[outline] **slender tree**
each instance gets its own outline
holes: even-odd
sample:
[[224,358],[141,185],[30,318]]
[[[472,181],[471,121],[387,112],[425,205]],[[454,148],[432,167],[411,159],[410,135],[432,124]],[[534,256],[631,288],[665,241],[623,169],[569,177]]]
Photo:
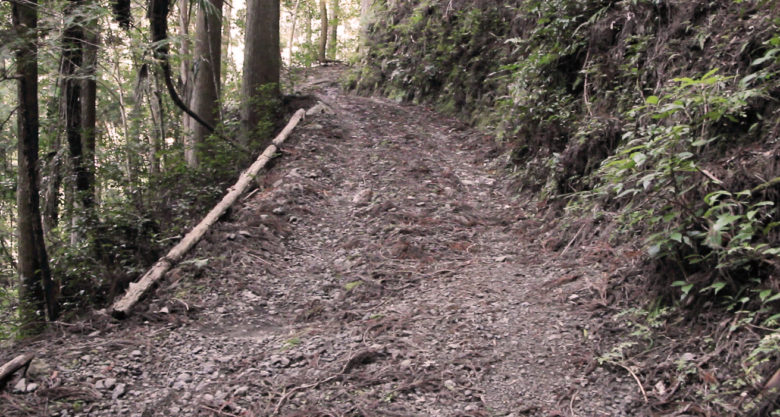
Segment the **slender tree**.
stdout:
[[295,37],[295,33],[298,14],[299,4],[300,6],[300,0],[296,0],[292,11],[291,20],[291,27],[289,36],[287,60],[288,61],[288,65],[292,65],[292,53]]
[[[280,67],[281,63],[279,26],[280,14],[280,0],[248,0],[244,54],[242,92],[242,109],[241,113],[242,131],[241,139],[244,144],[249,144],[257,134],[262,134],[263,121],[267,121],[271,110],[269,106],[279,97]],[[260,145],[265,145],[268,139],[264,139]]]
[[222,43],[222,61],[220,92],[224,92],[228,77],[234,66],[231,53],[232,45],[232,28],[233,22],[232,17],[234,12],[231,1],[223,4]]
[[[190,26],[190,10],[191,4],[190,0],[178,0],[177,4],[179,11],[179,27],[180,45],[179,49],[180,63],[180,77],[182,88],[182,92],[183,100],[187,103],[191,102],[193,87],[193,69],[191,53]],[[192,129],[196,122],[185,112],[182,116],[182,129],[185,143],[193,133]]]
[[305,41],[307,46],[312,45],[313,35],[312,21],[313,15],[311,8],[311,4],[306,0],[306,5],[304,17],[305,17],[304,24],[305,37],[306,41]]
[[320,37],[319,41],[318,58],[319,62],[322,63],[326,62],[326,56],[328,32],[328,18],[327,11],[326,0],[319,0],[320,16],[321,25],[320,30]]
[[329,30],[328,51],[328,55],[332,60],[336,60],[338,49],[338,28],[340,21],[340,9],[339,0],[331,0],[330,5],[330,9],[331,16],[328,24]]
[[97,70],[97,61],[99,38],[98,32],[99,28],[97,18],[88,13],[84,26],[84,37],[82,41],[83,55],[83,65],[81,73],[81,96],[80,110],[82,137],[82,163],[85,177],[85,188],[83,192],[87,194],[86,199],[82,198],[83,204],[90,207],[95,204],[95,164],[96,140]]
[[92,20],[83,0],[70,0],[66,12],[66,25],[63,33],[62,48],[61,75],[64,83],[63,90],[65,126],[65,134],[68,145],[75,189],[73,222],[75,227],[70,237],[74,244],[84,238],[86,229],[91,229],[93,221],[94,191],[94,144],[95,122],[95,62],[86,63],[89,60],[96,61],[96,47],[88,46],[91,42],[87,39],[85,23]]
[[19,105],[17,112],[18,156],[18,182],[17,186],[18,224],[18,268],[21,280],[19,292],[20,304],[20,316],[27,331],[41,330],[42,312],[46,311],[50,320],[56,319],[58,312],[55,289],[51,276],[43,235],[38,188],[39,178],[38,168],[39,134],[37,43],[37,0],[29,0],[24,2],[12,2],[12,21],[19,43],[15,53],[18,74],[17,81],[17,97]]
[[[219,98],[221,63],[221,50],[222,0],[210,0],[201,4],[198,10],[196,21],[195,58],[193,75],[194,79],[190,108],[212,126],[216,126],[219,118]],[[200,124],[191,125],[192,132],[185,144],[185,159],[189,167],[197,168],[199,164],[199,148],[211,131]]]
[[359,49],[362,53],[366,47],[368,40],[368,27],[372,18],[371,14],[372,0],[361,0],[360,17],[359,42]]

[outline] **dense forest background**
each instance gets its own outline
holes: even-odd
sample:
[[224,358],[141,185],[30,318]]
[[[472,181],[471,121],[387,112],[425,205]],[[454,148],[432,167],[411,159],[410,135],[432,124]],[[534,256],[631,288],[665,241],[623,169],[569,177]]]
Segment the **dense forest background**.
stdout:
[[[121,291],[181,236],[218,197],[271,136],[285,116],[301,69],[318,62],[348,59],[356,53],[361,3],[349,1],[255,1],[234,3],[181,1],[150,3],[148,8],[126,2],[71,1],[56,2],[0,2],[0,182],[3,190],[0,201],[0,339],[12,336],[26,322],[34,333],[44,318],[43,299],[58,305],[47,314],[52,319],[104,304]],[[38,72],[29,78],[38,82],[27,96],[37,100],[37,128],[22,129],[29,113],[17,92],[25,69]],[[32,241],[27,249],[20,226],[35,224],[18,216],[22,207],[39,207],[42,241]],[[17,147],[31,144],[28,133],[38,136],[26,151],[38,158],[32,165],[33,181],[20,181]],[[17,189],[25,190],[40,203],[21,206],[17,199]],[[31,273],[23,273],[26,253],[35,253],[29,263]],[[20,275],[35,282],[29,286],[19,282]]]

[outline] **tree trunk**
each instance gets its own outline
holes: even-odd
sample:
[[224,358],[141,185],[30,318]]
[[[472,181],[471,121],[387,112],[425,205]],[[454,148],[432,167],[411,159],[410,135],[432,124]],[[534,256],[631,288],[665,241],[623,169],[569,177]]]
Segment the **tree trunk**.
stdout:
[[[191,50],[191,44],[189,35],[190,17],[190,0],[179,0],[178,4],[179,12],[179,29],[181,42],[179,51],[180,53],[180,75],[182,86],[183,101],[190,104],[192,95],[193,85],[192,81],[193,77]],[[185,112],[182,116],[182,137],[189,138],[192,134],[192,129],[196,122]]]
[[85,108],[94,107],[94,89],[91,103],[87,102],[84,89],[85,81],[88,72],[85,68],[85,51],[87,43],[83,18],[83,0],[70,0],[66,13],[69,22],[64,31],[62,45],[62,65],[61,69],[64,83],[65,128],[75,188],[74,208],[72,221],[74,225],[71,235],[71,243],[77,243],[85,239],[86,231],[91,229],[93,221],[94,189],[90,166],[90,153],[87,133],[94,135],[94,108],[87,118],[91,116],[93,124],[91,128],[83,124],[85,120],[82,115]]
[[[312,19],[312,14],[310,9],[310,5],[307,5],[307,9],[305,13],[305,32],[307,49],[312,43],[313,38]],[[304,0],[307,1],[309,0]]]
[[359,50],[361,53],[365,51],[368,40],[368,27],[371,22],[372,18],[371,14],[372,0],[361,0],[360,26],[359,33]]
[[[279,96],[279,87],[281,58],[280,53],[279,38],[280,0],[249,0],[247,6],[247,15],[245,39],[242,90],[242,109],[241,113],[242,129],[241,140],[244,145],[249,144],[253,138],[267,135],[270,129],[271,115],[274,110],[274,104]],[[260,141],[261,146],[266,145],[270,138]]]
[[50,240],[52,231],[57,228],[59,221],[60,197],[60,189],[62,181],[63,160],[65,156],[61,146],[61,139],[58,133],[51,146],[51,151],[53,154],[44,166],[47,173],[45,181],[42,181],[43,195],[42,219],[44,235],[47,240]]
[[318,59],[320,63],[324,63],[326,60],[326,54],[328,31],[328,20],[327,11],[326,0],[320,0],[319,3],[321,24],[320,31],[320,36],[318,54]]
[[[81,81],[81,88],[82,92],[80,113],[82,134],[82,161],[87,189],[83,192],[88,193],[88,207],[85,203],[85,208],[92,208],[95,203],[95,171],[96,161],[95,157],[96,149],[96,104],[97,84],[96,80],[97,70],[97,58],[99,37],[97,19],[89,19],[84,26],[83,53],[83,65]],[[90,219],[91,223],[96,219]]]
[[[211,7],[199,6],[196,22],[195,57],[193,90],[190,108],[212,126],[216,126],[218,119],[220,77],[221,65],[221,48],[222,0],[208,0]],[[202,125],[196,123],[191,126],[191,134],[185,144],[185,159],[189,168],[198,168],[200,148],[211,132]]]
[[292,53],[294,42],[298,11],[300,3],[300,0],[296,0],[292,13],[291,20],[291,28],[289,36],[288,48],[287,61],[289,66],[292,66]]
[[[232,16],[233,10],[232,3],[228,2],[223,5],[223,19],[222,28],[223,32],[222,37],[222,64],[220,86],[219,91],[224,93],[227,80],[227,76],[231,71],[233,67],[233,62],[231,52],[232,36],[231,32],[232,24]],[[224,115],[220,114],[220,119],[224,119]]]
[[329,30],[328,53],[331,60],[336,60],[338,49],[338,37],[339,15],[340,13],[339,0],[331,0],[331,17],[329,23]]
[[153,70],[146,78],[143,87],[143,92],[148,102],[149,109],[154,126],[153,133],[150,138],[149,171],[151,175],[158,175],[162,170],[159,155],[164,146],[165,130],[165,123],[162,100],[162,95],[159,83],[159,79]]
[[37,51],[37,0],[29,0],[25,2],[12,2],[12,16],[16,37],[19,41],[15,54],[18,75],[17,86],[17,94],[19,106],[17,113],[18,157],[18,182],[17,187],[18,221],[18,264],[21,281],[19,291],[20,304],[19,309],[25,331],[30,332],[39,331],[42,327],[42,311],[47,311],[49,320],[57,319],[58,307],[55,297],[55,288],[52,282],[44,240],[40,212],[38,186],[39,181],[38,166],[39,137],[38,82]]

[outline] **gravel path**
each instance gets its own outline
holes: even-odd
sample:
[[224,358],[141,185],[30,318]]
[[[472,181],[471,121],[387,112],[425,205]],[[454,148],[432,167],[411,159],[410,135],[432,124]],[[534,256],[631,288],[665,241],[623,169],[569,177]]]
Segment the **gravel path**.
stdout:
[[[303,88],[325,102],[324,112],[308,117],[284,146],[283,155],[262,180],[265,187],[249,195],[200,243],[185,263],[173,270],[155,294],[126,322],[113,322],[97,314],[41,341],[29,341],[23,348],[39,352],[25,382],[12,381],[0,397],[0,415],[172,416],[177,415],[228,416],[622,416],[643,403],[637,385],[625,370],[596,367],[597,341],[591,337],[600,321],[586,308],[610,267],[572,250],[547,251],[548,242],[555,240],[509,190],[491,138],[424,108],[343,94],[328,78],[339,71],[333,69]],[[1,360],[19,351],[2,353]]]

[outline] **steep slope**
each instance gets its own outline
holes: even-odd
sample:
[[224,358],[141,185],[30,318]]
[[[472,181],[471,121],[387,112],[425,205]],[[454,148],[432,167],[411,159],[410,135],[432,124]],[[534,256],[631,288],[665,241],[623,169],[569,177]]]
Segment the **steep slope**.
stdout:
[[585,243],[635,247],[640,268],[625,268],[621,276],[610,281],[610,313],[619,312],[623,326],[637,331],[623,334],[625,344],[603,353],[602,362],[634,367],[643,386],[658,388],[650,403],[665,412],[742,413],[765,414],[774,407],[765,385],[780,364],[777,330],[780,307],[780,118],[779,35],[780,13],[777,1],[487,1],[419,0],[406,2],[377,0],[363,65],[346,83],[366,95],[376,92],[398,100],[429,103],[493,134],[506,144],[507,167],[517,174],[516,193],[533,196],[547,211],[548,225],[541,231],[560,235],[551,245],[559,251]]

